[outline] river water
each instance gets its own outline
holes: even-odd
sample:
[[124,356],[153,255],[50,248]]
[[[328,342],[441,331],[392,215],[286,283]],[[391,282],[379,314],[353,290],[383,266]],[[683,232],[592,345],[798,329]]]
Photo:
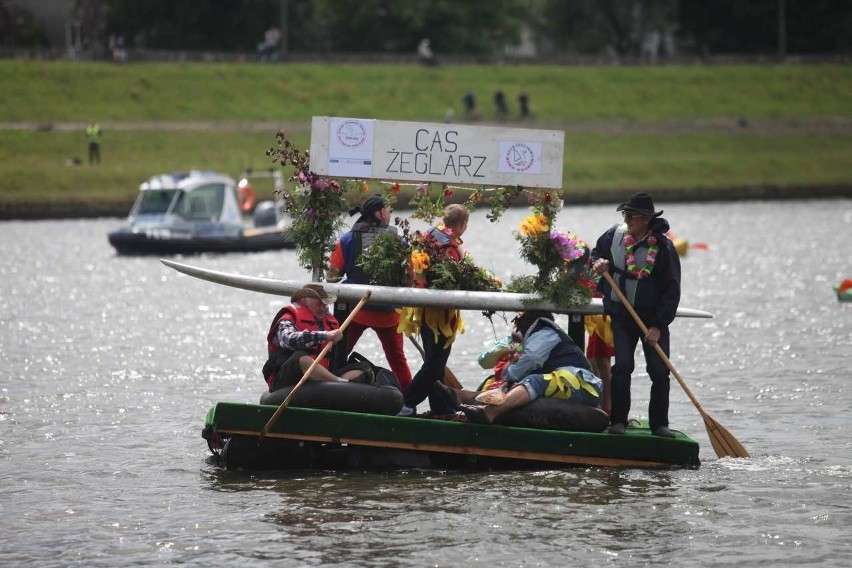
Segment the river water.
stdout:
[[[695,470],[612,470],[591,468],[484,474],[431,471],[260,476],[224,471],[212,464],[200,434],[207,409],[217,401],[256,402],[264,386],[259,373],[268,323],[281,301],[277,297],[232,289],[179,275],[152,258],[117,258],[105,238],[118,219],[0,222],[0,566],[116,566],[177,564],[193,566],[562,566],[587,564],[717,566],[846,566],[852,556],[852,419],[849,381],[852,358],[852,304],[839,304],[830,286],[852,275],[852,200],[663,204],[675,234],[708,247],[683,257],[683,305],[713,312],[713,320],[677,320],[672,327],[672,361],[705,409],[751,451],[751,459],[716,459],[698,412],[673,379],[671,423],[700,442],[702,466]],[[498,225],[485,221],[485,211],[475,212],[465,242],[476,259],[505,279],[531,270],[521,264],[511,232],[527,211],[511,210]],[[293,251],[185,258],[186,262],[219,270],[282,278],[301,277]],[[469,388],[483,377],[474,360],[484,345],[505,331],[505,322],[466,311],[467,333],[459,338],[449,365]],[[619,218],[612,206],[567,206],[558,217],[559,225],[590,241]],[[640,358],[634,384],[634,417],[645,416],[650,383]],[[357,349],[377,362],[384,363],[375,338],[368,333]],[[407,352],[416,370],[417,352]]]

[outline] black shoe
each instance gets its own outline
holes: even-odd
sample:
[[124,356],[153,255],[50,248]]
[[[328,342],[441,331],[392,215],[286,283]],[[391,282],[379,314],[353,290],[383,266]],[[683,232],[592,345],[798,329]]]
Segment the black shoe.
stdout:
[[377,385],[375,375],[371,369],[366,369],[360,376],[353,378],[350,382],[354,383],[358,383],[368,385]]
[[456,391],[440,381],[436,381],[433,386],[433,394],[441,401],[443,406],[451,410],[452,412],[456,412],[460,410],[460,403]]
[[613,423],[609,429],[609,433],[619,435],[624,435],[626,428],[625,424],[621,423]]
[[656,436],[668,438],[674,438],[677,436],[666,426],[660,426],[653,430],[652,434]]
[[487,415],[484,407],[473,405],[462,404],[459,408],[465,415],[470,422],[481,424],[492,424],[491,420]]

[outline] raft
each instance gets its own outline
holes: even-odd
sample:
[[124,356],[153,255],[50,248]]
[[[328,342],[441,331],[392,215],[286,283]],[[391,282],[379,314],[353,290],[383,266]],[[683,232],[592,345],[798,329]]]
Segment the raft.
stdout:
[[500,425],[484,425],[465,422],[460,418],[454,421],[292,406],[286,408],[259,443],[259,435],[278,406],[221,402],[209,410],[202,435],[207,441],[217,464],[226,468],[248,471],[301,471],[306,470],[345,471],[427,469],[476,470],[532,469],[541,470],[569,467],[660,468],[699,467],[698,443],[679,431],[674,439],[652,436],[646,422],[630,428],[625,435]]

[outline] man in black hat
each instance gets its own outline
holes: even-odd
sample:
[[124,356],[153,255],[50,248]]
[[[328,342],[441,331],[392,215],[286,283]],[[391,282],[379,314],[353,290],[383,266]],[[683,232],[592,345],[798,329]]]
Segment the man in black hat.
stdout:
[[680,298],[680,262],[674,246],[665,233],[669,230],[669,223],[661,217],[663,210],[656,212],[651,195],[640,191],[616,208],[622,213],[623,221],[606,231],[598,240],[592,253],[594,274],[610,273],[648,329],[648,333],[643,335],[640,328],[606,281],[601,279],[597,287],[603,295],[604,311],[611,316],[615,350],[615,363],[612,369],[611,433],[624,434],[631,405],[630,390],[632,373],[635,366],[634,354],[636,345],[641,338],[648,373],[652,382],[649,406],[649,424],[654,436],[675,437],[668,426],[668,416],[670,381],[669,369],[653,347],[658,343],[668,358],[670,346],[669,325],[675,317]]
[[[358,208],[349,211],[351,215],[361,213],[351,230],[343,234],[337,243],[330,258],[327,276],[329,281],[336,281],[345,276],[344,283],[368,284],[369,280],[357,263],[362,254],[369,248],[380,234],[389,232],[396,234],[396,227],[389,226],[392,210],[390,204],[379,194],[370,195]],[[381,344],[388,364],[404,390],[411,381],[412,376],[404,350],[402,335],[397,332],[400,317],[394,307],[367,303],[356,315],[348,327],[348,339],[347,354],[353,349],[358,340],[366,329],[373,329]]]

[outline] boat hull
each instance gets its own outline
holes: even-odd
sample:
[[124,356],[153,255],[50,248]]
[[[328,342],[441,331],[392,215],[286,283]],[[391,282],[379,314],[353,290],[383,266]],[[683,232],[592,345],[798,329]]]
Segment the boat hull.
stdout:
[[221,402],[208,412],[205,434],[221,464],[229,468],[246,470],[365,469],[449,468],[455,469],[547,469],[576,466],[659,468],[699,466],[698,443],[680,432],[672,439],[653,436],[646,427],[629,428],[626,435],[472,424],[467,422],[378,415],[288,406],[258,445],[259,434],[277,408],[273,406]]
[[256,252],[294,248],[284,230],[256,231],[251,234],[237,235],[220,235],[181,237],[160,236],[156,233],[115,231],[108,235],[109,242],[120,255],[166,255],[212,253]]

